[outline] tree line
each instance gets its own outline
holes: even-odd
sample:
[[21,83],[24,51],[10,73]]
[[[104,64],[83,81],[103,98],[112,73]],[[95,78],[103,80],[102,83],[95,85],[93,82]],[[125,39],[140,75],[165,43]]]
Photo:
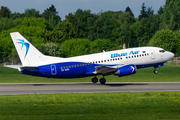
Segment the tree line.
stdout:
[[122,49],[123,45],[127,48],[132,47],[151,46],[155,46],[163,48],[166,50],[173,52],[176,56],[180,56],[180,0],[166,0],[165,5],[160,7],[156,15],[152,7],[148,7],[143,3],[141,7],[140,15],[136,18],[135,18],[132,10],[128,7],[123,11],[107,11],[96,14],[91,13],[91,10],[87,10],[77,9],[75,13],[70,13],[65,16],[65,20],[61,20],[61,18],[58,13],[54,5],[51,5],[48,9],[47,7],[41,15],[38,10],[32,9],[27,9],[22,13],[12,13],[8,7],[1,6],[0,13],[0,58],[18,58],[17,53],[10,37],[10,32],[19,32],[44,54],[48,55],[64,57],[68,57],[88,54],[111,50]]

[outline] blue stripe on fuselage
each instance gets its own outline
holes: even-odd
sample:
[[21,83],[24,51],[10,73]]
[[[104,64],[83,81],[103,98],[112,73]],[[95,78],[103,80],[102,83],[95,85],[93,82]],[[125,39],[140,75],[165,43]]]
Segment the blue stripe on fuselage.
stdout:
[[[38,67],[42,76],[48,77],[59,78],[74,78],[83,77],[92,76],[92,74],[90,73],[94,72],[97,66],[101,66],[104,64],[90,64],[82,62],[63,62],[65,63],[60,63],[52,64],[41,66]],[[55,73],[55,72],[54,68],[53,71],[51,66],[55,66],[54,65],[56,66],[56,74],[52,75],[52,73]],[[115,65],[105,65],[108,66],[117,66]]]

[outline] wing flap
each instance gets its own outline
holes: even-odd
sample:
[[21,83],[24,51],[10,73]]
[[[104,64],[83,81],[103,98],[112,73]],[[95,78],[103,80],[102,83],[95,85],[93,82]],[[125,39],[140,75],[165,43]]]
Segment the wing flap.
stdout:
[[103,74],[101,75],[106,75],[114,73],[118,70],[118,66],[117,68],[113,67],[105,66],[98,66],[97,69],[92,73],[96,75]]

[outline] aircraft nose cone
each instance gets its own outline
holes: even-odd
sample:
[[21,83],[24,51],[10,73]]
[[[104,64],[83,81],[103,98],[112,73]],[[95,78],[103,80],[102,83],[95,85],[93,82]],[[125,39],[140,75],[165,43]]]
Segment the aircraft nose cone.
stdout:
[[167,60],[172,59],[174,57],[174,53],[171,52],[167,52]]
[[169,55],[170,59],[174,57],[174,53],[170,52],[169,51]]

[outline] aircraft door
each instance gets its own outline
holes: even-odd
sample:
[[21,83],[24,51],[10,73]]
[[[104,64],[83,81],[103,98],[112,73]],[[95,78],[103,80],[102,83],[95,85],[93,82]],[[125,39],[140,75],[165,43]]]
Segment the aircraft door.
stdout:
[[51,73],[52,75],[56,75],[57,74],[56,65],[51,65]]
[[151,59],[155,59],[155,52],[152,48],[150,51]]

